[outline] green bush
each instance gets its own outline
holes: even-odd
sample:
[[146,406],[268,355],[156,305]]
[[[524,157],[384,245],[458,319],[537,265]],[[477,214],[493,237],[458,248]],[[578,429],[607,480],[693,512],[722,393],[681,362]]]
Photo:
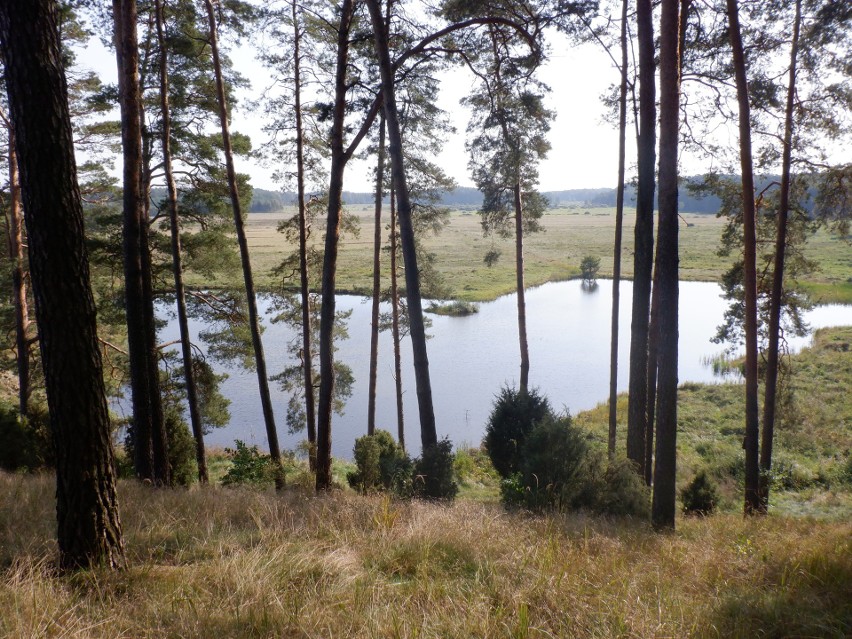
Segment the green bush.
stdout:
[[719,497],[717,489],[715,485],[707,475],[706,471],[702,470],[694,477],[692,481],[683,488],[680,494],[683,512],[688,515],[703,516],[711,515],[715,510],[719,502]]
[[421,498],[439,500],[453,500],[458,492],[458,486],[454,477],[454,457],[452,451],[452,443],[447,439],[443,439],[436,444],[423,450],[421,457],[414,461],[412,484],[414,495]]
[[592,509],[599,513],[617,516],[624,516],[645,517],[649,515],[650,495],[650,490],[642,478],[638,475],[632,462],[622,459],[608,463]]
[[166,431],[168,440],[168,455],[172,485],[188,486],[197,479],[198,472],[195,441],[180,413],[175,407],[166,411],[165,418]]
[[49,427],[49,417],[45,409],[32,407],[28,418],[21,417],[17,407],[2,402],[0,406],[0,468],[11,471],[24,470],[35,470],[54,466],[54,454],[52,438]]
[[503,387],[497,396],[487,424],[484,445],[495,469],[503,479],[507,478],[520,470],[520,452],[526,438],[535,425],[553,415],[547,398],[540,395],[537,389],[523,393],[513,388]]
[[221,481],[223,486],[240,485],[248,485],[258,487],[264,487],[274,483],[275,471],[274,465],[269,455],[261,453],[256,445],[249,447],[243,442],[235,439],[236,450],[227,448],[224,450],[231,457],[231,466]]
[[410,482],[412,462],[400,445],[395,441],[390,433],[384,430],[377,430],[373,436],[368,435],[357,438],[353,451],[357,470],[347,474],[347,482],[354,488],[362,492],[368,492],[376,490],[389,490],[406,497],[410,492]]

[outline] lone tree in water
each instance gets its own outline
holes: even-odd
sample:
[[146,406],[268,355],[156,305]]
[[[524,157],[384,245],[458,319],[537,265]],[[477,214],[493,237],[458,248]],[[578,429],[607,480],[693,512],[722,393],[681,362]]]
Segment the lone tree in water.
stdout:
[[57,21],[57,5],[51,0],[1,0],[0,5],[0,52],[5,63],[7,91],[18,156],[30,251],[31,274],[47,396],[56,455],[59,564],[64,569],[101,565],[116,568],[124,564],[122,536],[116,500],[113,454],[93,296],[90,287],[87,251],[84,244],[82,201],[78,185]]

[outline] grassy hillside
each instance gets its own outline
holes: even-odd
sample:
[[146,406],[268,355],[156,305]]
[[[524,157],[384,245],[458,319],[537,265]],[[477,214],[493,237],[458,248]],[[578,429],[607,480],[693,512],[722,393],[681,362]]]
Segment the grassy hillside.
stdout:
[[[426,239],[425,246],[436,255],[436,266],[452,296],[469,301],[489,300],[514,290],[513,240],[482,237],[479,215],[472,212],[455,211],[451,214],[449,225],[439,236]],[[528,286],[579,276],[579,263],[585,255],[601,258],[601,277],[611,276],[612,270],[612,246],[615,218],[613,209],[562,208],[549,210],[543,219],[544,232],[527,237],[525,251],[526,281]],[[716,281],[730,263],[715,255],[724,222],[712,215],[683,214],[680,232],[680,269],[683,280]],[[821,232],[809,240],[807,254],[818,262],[822,270],[811,277],[807,284],[816,299],[823,302],[834,301],[852,303],[852,254],[846,241]],[[356,237],[345,237],[341,246],[337,285],[341,291],[366,292],[372,285],[372,207],[353,206],[348,208],[355,217],[361,233]],[[272,277],[272,270],[292,248],[276,230],[279,221],[291,215],[292,211],[249,215],[247,230],[256,277],[262,286],[273,287],[281,284]],[[635,220],[633,211],[625,214],[625,238],[622,259],[624,277],[632,277],[632,230]],[[489,269],[483,262],[484,255],[493,247],[503,252],[497,264]],[[240,286],[239,273],[222,275],[220,286]],[[323,227],[314,231],[314,241],[321,241]],[[211,286],[211,281],[192,282],[197,285]]]

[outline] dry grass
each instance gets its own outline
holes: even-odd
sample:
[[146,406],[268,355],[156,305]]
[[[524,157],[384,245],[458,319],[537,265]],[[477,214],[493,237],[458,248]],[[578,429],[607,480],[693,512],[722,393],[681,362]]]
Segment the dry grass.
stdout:
[[[515,283],[512,239],[482,238],[480,219],[474,212],[455,211],[451,214],[449,226],[439,235],[425,239],[426,248],[436,255],[436,267],[453,297],[470,301],[485,301],[513,291]],[[585,255],[601,258],[600,276],[607,277],[612,275],[612,246],[615,218],[613,209],[556,209],[548,211],[542,222],[547,231],[527,237],[525,248],[526,283],[529,287],[579,276],[579,263]],[[680,232],[680,272],[682,280],[717,281],[730,262],[715,255],[724,222],[713,215],[683,214]],[[852,264],[848,243],[821,232],[809,241],[809,256],[816,259],[823,270],[811,277],[807,284],[814,295],[822,302],[852,302],[852,283],[848,279]],[[349,208],[361,230],[358,237],[344,237],[339,256],[337,286],[340,291],[363,293],[372,287],[372,207],[354,206]],[[255,274],[261,286],[273,289],[281,284],[272,277],[272,270],[292,248],[277,230],[278,223],[293,212],[286,211],[277,213],[251,214],[248,219],[247,231]],[[625,216],[622,258],[623,276],[632,277],[632,231],[636,215],[629,210]],[[493,247],[503,251],[497,265],[489,268],[483,262],[484,254]],[[238,273],[221,275],[221,286],[239,286]],[[315,241],[320,241],[323,229],[318,227],[314,234]],[[209,280],[193,284],[210,286]]]
[[771,517],[756,521],[728,515],[678,522],[677,534],[656,535],[644,523],[595,519],[584,516],[540,517],[505,512],[499,506],[463,501],[450,507],[341,493],[318,498],[296,491],[281,495],[237,489],[152,490],[126,481],[119,488],[130,567],[120,573],[94,570],[63,577],[52,576],[52,486],[49,478],[0,475],[0,567],[0,636],[7,637],[659,637],[847,636],[852,630],[852,528],[849,524]]

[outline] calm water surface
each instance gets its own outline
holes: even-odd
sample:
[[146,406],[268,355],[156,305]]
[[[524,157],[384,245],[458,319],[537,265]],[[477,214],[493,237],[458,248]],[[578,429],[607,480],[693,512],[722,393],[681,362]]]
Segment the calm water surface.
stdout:
[[[427,346],[439,438],[447,435],[455,444],[479,444],[495,393],[504,385],[517,385],[519,369],[515,295],[479,305],[479,313],[465,317],[434,316]],[[547,284],[527,291],[527,314],[530,357],[530,383],[548,396],[553,407],[577,413],[605,401],[608,394],[612,281],[602,279],[594,292],[584,291],[579,280]],[[715,283],[680,282],[679,381],[717,382],[704,360],[722,351],[722,347],[710,341],[720,323],[726,306]],[[348,340],[341,342],[337,357],[352,367],[355,382],[343,416],[333,415],[333,455],[351,458],[354,440],[366,432],[367,397],[370,333],[370,302],[354,295],[337,297],[338,310],[351,310]],[[222,390],[231,403],[231,425],[215,430],[205,438],[209,446],[232,446],[235,438],[266,448],[266,440],[255,372],[216,365],[216,371],[229,373]],[[380,336],[377,426],[396,433],[392,343],[389,332]],[[420,438],[410,341],[402,344],[406,440],[413,453],[418,451]],[[289,363],[286,345],[293,336],[293,329],[267,322],[263,338],[269,373],[274,375]],[[630,322],[631,282],[621,283],[620,336],[618,389],[627,390]],[[852,306],[820,306],[807,315],[812,328],[852,324]],[[288,396],[273,385],[273,401],[282,448],[295,448],[305,433],[289,435],[284,421]],[[172,319],[159,337],[167,341],[178,337],[177,321]],[[270,306],[268,299],[260,299],[260,311],[266,316]],[[793,347],[800,348],[810,341],[806,338],[793,340]],[[195,340],[202,326],[196,322],[191,328]]]

